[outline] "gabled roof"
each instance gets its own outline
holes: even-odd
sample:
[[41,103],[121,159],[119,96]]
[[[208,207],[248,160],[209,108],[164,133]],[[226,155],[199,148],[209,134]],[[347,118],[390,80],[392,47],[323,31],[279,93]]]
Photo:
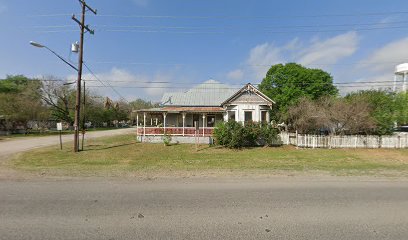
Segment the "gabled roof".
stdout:
[[162,96],[161,106],[218,106],[218,107],[222,105],[222,103],[236,92],[238,88],[234,88],[232,87],[214,80],[209,80],[191,89],[186,92],[166,93]]
[[247,92],[251,92],[256,94],[263,99],[271,104],[271,105],[276,103],[275,102],[252,85],[253,84],[248,83],[242,88],[238,91],[223,102],[222,103],[221,105],[223,106],[231,102],[237,98],[242,94]]

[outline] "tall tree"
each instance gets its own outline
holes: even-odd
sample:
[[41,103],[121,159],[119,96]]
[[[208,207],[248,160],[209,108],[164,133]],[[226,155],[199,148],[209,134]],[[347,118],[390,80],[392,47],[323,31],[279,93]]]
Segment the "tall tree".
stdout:
[[376,128],[375,122],[371,114],[372,110],[369,103],[360,98],[354,98],[350,99],[330,97],[324,97],[315,101],[308,98],[303,98],[295,105],[290,107],[288,113],[288,117],[291,127],[301,133],[321,133],[322,131],[334,134],[366,134],[373,133]]
[[381,135],[392,134],[395,121],[395,111],[396,107],[395,100],[395,93],[383,90],[365,90],[362,91],[351,93],[346,96],[346,99],[350,100],[354,100],[361,101],[368,103],[371,109],[371,115],[375,122],[375,129],[374,134]]
[[315,100],[325,96],[333,96],[338,94],[338,89],[333,84],[333,79],[331,75],[323,70],[307,68],[295,63],[288,63],[286,64],[281,64],[273,65],[268,71],[259,88],[262,92],[272,99],[277,102],[277,108],[272,116],[276,115],[277,120],[286,120],[285,116],[289,107],[297,103],[302,97],[306,97]]
[[157,107],[160,105],[157,103],[153,103],[150,101],[146,101],[142,99],[139,98],[129,103],[130,107],[134,110],[146,109],[151,108]]
[[62,82],[56,81],[45,81],[48,79],[45,79],[43,86],[41,90],[41,95],[44,102],[50,107],[52,116],[55,120],[62,121],[66,122],[72,125],[73,121],[75,101],[75,91],[72,87],[64,85]]
[[40,88],[41,90],[42,83],[36,79],[30,79],[21,75],[15,76],[7,76],[6,79],[0,80],[0,115],[3,119],[1,128],[8,130],[12,130],[18,127],[26,127],[29,120],[44,121],[49,118],[48,111],[41,99]]
[[400,126],[404,125],[408,125],[408,92],[402,92],[396,95],[395,104],[395,111],[396,123]]

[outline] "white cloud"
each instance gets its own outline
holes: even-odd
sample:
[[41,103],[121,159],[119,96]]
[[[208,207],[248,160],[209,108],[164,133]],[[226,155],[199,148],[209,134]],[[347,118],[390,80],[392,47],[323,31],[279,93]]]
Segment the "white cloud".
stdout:
[[370,55],[365,59],[359,62],[358,69],[365,69],[371,72],[382,73],[387,72],[391,72],[398,63],[401,62],[406,61],[408,54],[408,37],[406,38],[400,39],[393,42],[389,43],[382,47],[376,50]]
[[374,26],[376,27],[386,27],[391,25],[397,23],[402,20],[401,17],[402,16],[394,15],[392,16],[388,16],[382,19],[378,22],[379,23]]
[[[337,86],[340,92],[340,94],[344,95],[350,92],[361,91],[359,90],[380,89],[392,89],[393,87],[393,76],[392,72],[390,73],[386,73],[378,75],[373,75],[369,77],[365,76],[356,80],[355,83],[351,84],[347,84],[343,85],[341,84]],[[400,86],[397,86],[397,89],[400,89]]]
[[[408,37],[390,42],[375,50],[366,57],[360,60],[354,68],[350,67],[351,74],[360,78],[355,82],[370,82],[362,85],[364,87],[357,87],[349,90],[354,90],[353,91],[365,89],[393,89],[394,73],[395,66],[401,63],[406,62],[408,54]],[[397,81],[396,89],[397,91],[402,89],[402,83]],[[398,81],[402,81],[399,78]]]
[[295,37],[297,38],[295,38],[287,43],[284,47],[285,50],[289,50],[293,51],[297,50],[301,48],[302,44],[299,38]]
[[[94,90],[99,94],[115,99],[119,99],[120,98],[117,93],[108,86],[113,86],[116,91],[126,99],[131,100],[138,98],[146,99],[156,101],[160,100],[163,93],[167,91],[171,80],[173,80],[173,74],[169,73],[157,73],[152,76],[141,74],[133,74],[125,69],[113,68],[111,71],[103,73],[96,74],[97,76],[102,82],[96,81],[93,75],[89,74],[84,74],[82,79],[88,80],[87,85],[90,89]],[[73,75],[68,77],[69,80],[73,80],[77,77]],[[105,87],[99,87],[101,86],[107,86]]]
[[247,61],[246,61],[248,65],[251,65],[257,79],[262,79],[265,75],[266,72],[269,68],[269,66],[279,63],[284,62],[284,59],[282,55],[282,49],[273,45],[272,43],[263,43],[265,44],[258,45],[250,50],[249,57]]
[[317,40],[310,46],[301,51],[298,60],[300,63],[307,66],[310,65],[322,63],[327,64],[333,64],[346,57],[353,55],[356,51],[358,47],[359,38],[356,32],[353,31],[343,34],[321,41]]
[[227,74],[227,78],[231,79],[232,80],[242,80],[244,76],[244,74],[243,70],[239,69],[237,69],[232,71]]
[[133,0],[131,1],[137,5],[137,6],[141,6],[143,7],[148,5],[149,1],[150,0]]
[[[307,66],[311,66],[317,64],[335,64],[343,59],[353,55],[357,51],[360,38],[356,32],[351,31],[349,32],[325,39],[320,39],[315,36],[311,38],[309,42],[302,42],[299,38],[295,38],[288,42],[280,46],[273,43],[266,43],[260,44],[251,49],[248,57],[244,64],[249,66],[249,68],[241,68],[242,78],[246,77],[247,78],[258,81],[264,77],[270,66],[280,63],[293,62],[297,62]],[[230,78],[231,74],[238,70],[231,71],[226,75]]]

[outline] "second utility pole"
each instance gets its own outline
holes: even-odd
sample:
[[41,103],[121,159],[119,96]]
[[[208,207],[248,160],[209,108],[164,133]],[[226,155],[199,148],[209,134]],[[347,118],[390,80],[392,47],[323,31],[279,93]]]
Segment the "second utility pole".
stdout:
[[74,152],[79,152],[79,134],[80,116],[81,94],[82,67],[83,63],[83,55],[84,37],[85,29],[93,35],[94,31],[89,29],[87,25],[85,25],[85,19],[86,9],[88,9],[95,14],[96,14],[96,10],[94,10],[86,4],[85,0],[78,0],[81,4],[82,8],[82,12],[81,21],[77,20],[74,14],[72,17],[72,19],[79,24],[80,28],[80,43],[78,67],[77,89],[76,98],[75,110],[74,129]]

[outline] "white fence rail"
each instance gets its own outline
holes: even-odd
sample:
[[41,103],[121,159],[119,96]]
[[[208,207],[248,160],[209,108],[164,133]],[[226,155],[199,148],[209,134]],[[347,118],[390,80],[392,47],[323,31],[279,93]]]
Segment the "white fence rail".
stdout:
[[408,134],[387,136],[358,135],[338,136],[332,136],[310,135],[291,133],[284,133],[284,132],[280,134],[283,144],[306,148],[408,148]]

